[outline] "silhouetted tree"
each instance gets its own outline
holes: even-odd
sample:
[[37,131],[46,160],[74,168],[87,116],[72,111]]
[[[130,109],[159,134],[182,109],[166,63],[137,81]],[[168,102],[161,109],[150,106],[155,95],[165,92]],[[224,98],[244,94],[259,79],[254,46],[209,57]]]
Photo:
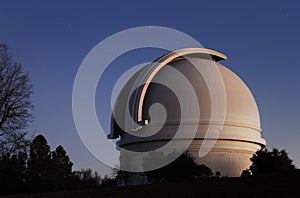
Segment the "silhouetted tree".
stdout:
[[251,172],[250,169],[246,169],[242,171],[241,177],[246,177],[251,176]]
[[83,169],[79,171],[74,171],[73,174],[72,184],[73,186],[74,187],[82,189],[93,188],[100,186],[101,182],[101,178],[99,174],[95,171],[93,174],[93,171],[91,169],[87,169],[85,170]]
[[[176,160],[169,164],[163,167],[156,170],[145,172],[146,176],[151,180],[153,180],[159,182],[169,181],[173,182],[182,181],[192,181],[205,177],[209,177],[213,174],[210,168],[202,164],[203,165],[198,165],[195,161],[194,157],[192,157],[189,153],[185,152],[185,153],[179,156]],[[151,160],[151,157],[144,161],[144,163],[148,163],[147,160]]]
[[49,180],[51,181],[53,188],[53,190],[63,189],[67,187],[72,175],[72,168],[73,164],[70,160],[69,157],[64,149],[60,144],[56,149],[55,151],[51,152],[51,160],[49,168],[49,172],[50,176]]
[[196,179],[202,178],[211,177],[213,174],[212,170],[210,168],[203,164],[197,165],[197,163],[195,169],[196,175],[195,173]]
[[19,152],[18,154],[14,154],[12,155],[7,153],[2,155],[1,159],[0,160],[0,183],[1,189],[0,193],[19,192],[26,190],[26,166],[27,154],[25,153]]
[[250,167],[251,173],[254,175],[259,175],[273,173],[286,173],[291,172],[295,170],[295,166],[292,164],[292,160],[289,157],[286,151],[284,150],[279,151],[278,149],[274,149],[271,151],[266,150],[268,149],[261,149],[255,153],[251,159],[252,163]]
[[[26,152],[19,151],[15,154],[6,153],[1,155],[0,160],[0,194],[23,192],[42,192],[62,190],[79,189],[95,188],[101,185],[101,177],[96,171],[94,172],[90,169],[72,172],[72,168],[73,164],[70,160],[64,148],[60,144],[55,150],[51,152],[50,147],[47,142],[46,138],[42,135],[38,135],[33,140],[30,145],[29,158]],[[111,185],[115,182],[110,178],[105,177],[103,185]]]
[[32,94],[32,86],[29,80],[28,74],[23,72],[22,65],[15,62],[12,57],[8,52],[8,47],[4,44],[0,44],[0,156],[4,153],[16,153],[20,150],[24,150],[24,149],[28,143],[26,136],[25,128],[32,119],[32,104],[30,98]]
[[47,141],[44,136],[40,135],[37,135],[33,140],[30,146],[30,155],[28,161],[28,181],[30,185],[35,189],[33,190],[41,191],[49,189],[49,178],[51,178],[50,172],[49,170],[51,163],[50,147],[47,142]]

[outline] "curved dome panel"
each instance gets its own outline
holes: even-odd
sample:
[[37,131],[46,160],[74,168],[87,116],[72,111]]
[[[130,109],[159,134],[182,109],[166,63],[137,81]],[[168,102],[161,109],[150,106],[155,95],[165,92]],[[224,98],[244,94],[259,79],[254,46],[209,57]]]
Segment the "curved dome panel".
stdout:
[[226,120],[227,124],[239,124],[243,125],[247,127],[252,127],[257,130],[261,131],[260,118],[259,111],[257,105],[253,96],[246,84],[234,73],[227,68],[218,63],[220,71],[222,75],[226,90],[227,99]]

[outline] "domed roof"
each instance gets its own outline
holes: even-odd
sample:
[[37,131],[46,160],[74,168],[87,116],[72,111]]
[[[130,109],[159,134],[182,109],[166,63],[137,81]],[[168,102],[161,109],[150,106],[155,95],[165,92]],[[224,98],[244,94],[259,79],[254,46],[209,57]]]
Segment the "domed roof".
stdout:
[[[200,119],[195,121],[200,123],[204,123],[219,122],[219,120],[211,120],[212,108],[211,110],[212,96],[206,80],[199,70],[214,67],[218,68],[224,88],[226,109],[225,110],[225,118],[222,124],[230,126],[249,128],[261,132],[259,111],[257,105],[253,96],[246,84],[235,74],[227,68],[218,63],[219,60],[226,60],[226,56],[220,53],[210,50],[199,48],[187,48],[174,52],[170,53],[160,58],[153,64],[145,66],[132,77],[124,87],[115,105],[114,112],[117,112],[112,119],[112,124],[110,138],[116,138],[125,131],[135,129],[137,123],[141,125],[160,121],[160,114],[156,118],[149,115],[149,109],[153,103],[160,103],[167,111],[167,117],[166,121],[172,123],[180,121],[180,115],[186,112],[192,116],[184,121],[191,122],[195,122],[193,117],[197,112],[194,111],[200,111]],[[178,81],[178,76],[172,74],[168,68],[174,68],[182,74],[189,82],[192,86],[198,99],[199,109],[194,107],[195,104],[189,100],[189,93],[187,88]],[[180,102],[176,99],[176,95],[168,88],[176,86],[183,98],[184,104],[178,108]],[[219,76],[211,76],[212,81]],[[166,84],[163,85],[156,83],[162,81]],[[130,110],[130,119],[126,112]],[[135,123],[129,123],[132,118]],[[114,120],[117,119],[118,123]]]
[[261,132],[261,128],[259,111],[257,105],[253,96],[246,84],[234,73],[230,70],[220,64],[218,64],[221,73],[223,78],[224,84],[226,89],[227,103],[226,113],[226,117],[225,121],[228,123],[242,125],[253,128]]

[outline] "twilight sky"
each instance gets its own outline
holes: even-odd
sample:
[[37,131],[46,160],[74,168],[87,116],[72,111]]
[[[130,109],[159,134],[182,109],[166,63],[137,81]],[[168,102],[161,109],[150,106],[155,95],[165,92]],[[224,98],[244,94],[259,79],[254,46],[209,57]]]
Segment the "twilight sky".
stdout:
[[[34,86],[33,102],[35,106],[34,115],[35,120],[30,127],[30,133],[41,134],[45,135],[52,149],[60,144],[64,146],[74,164],[74,169],[89,168],[99,171],[102,175],[107,173],[110,169],[94,158],[86,149],[77,134],[72,115],[72,89],[77,70],[87,53],[102,40],[113,34],[126,29],[139,26],[165,26],[179,30],[197,39],[204,47],[222,52],[228,56],[228,60],[220,62],[240,76],[249,87],[253,94],[260,110],[263,134],[269,148],[275,147],[287,150],[297,166],[300,167],[300,131],[299,127],[300,119],[300,65],[294,59],[299,56],[300,48],[300,2],[292,1],[253,1],[247,3],[240,1],[129,1],[105,1],[50,1],[32,1],[0,1],[0,43],[7,43],[16,61],[23,64]],[[165,52],[161,50],[145,49],[125,54],[113,62],[98,86],[96,98],[98,115],[108,131],[109,125],[110,89],[121,74],[132,66],[148,61],[153,60]]]

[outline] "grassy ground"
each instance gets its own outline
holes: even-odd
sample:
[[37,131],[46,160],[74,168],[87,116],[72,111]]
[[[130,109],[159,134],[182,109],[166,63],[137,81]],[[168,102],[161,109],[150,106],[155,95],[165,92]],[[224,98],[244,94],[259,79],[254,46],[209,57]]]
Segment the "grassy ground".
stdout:
[[272,198],[277,197],[283,198],[294,197],[300,197],[300,175],[296,175],[284,176],[280,175],[274,176],[242,178],[212,178],[194,183],[179,183],[157,184],[139,186],[117,187],[104,187],[95,189],[87,190],[73,191],[33,194],[6,196],[9,197],[30,197],[34,198],[41,197],[58,197],[56,198],[65,197],[79,198],[84,197],[128,197],[132,198],[137,197],[147,198],[164,197],[203,197],[216,198],[220,197],[224,198],[228,197],[232,198],[239,197],[247,198],[258,197],[268,197]]

